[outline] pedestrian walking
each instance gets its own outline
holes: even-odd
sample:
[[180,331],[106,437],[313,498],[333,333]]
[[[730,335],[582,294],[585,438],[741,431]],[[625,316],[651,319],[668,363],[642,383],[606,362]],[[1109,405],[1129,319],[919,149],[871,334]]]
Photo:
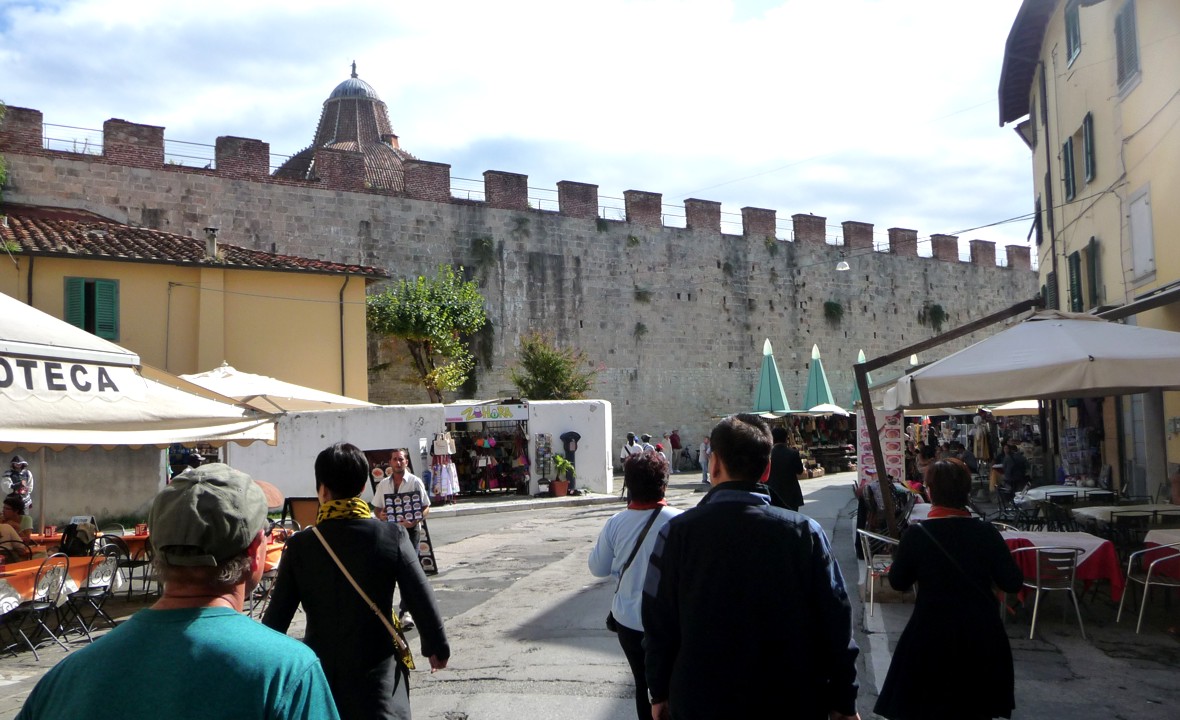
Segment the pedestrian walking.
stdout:
[[624,464],[624,482],[630,498],[627,508],[608,519],[600,533],[588,559],[589,570],[596,577],[610,577],[615,580],[615,592],[612,599],[610,617],[614,622],[619,642],[634,677],[636,716],[641,720],[651,720],[652,716],[644,668],[643,625],[641,616],[642,592],[647,573],[648,561],[660,529],[681,511],[668,506],[665,496],[668,479],[667,461],[652,453],[642,453]]
[[710,468],[712,488],[697,506],[670,520],[661,532],[650,560],[642,607],[646,672],[654,720],[707,720],[772,716],[822,720],[857,718],[856,660],[859,650],[852,637],[851,608],[842,575],[823,530],[814,520],[774,505],[762,482],[769,468],[772,439],[767,424],[754,414],[739,414],[725,418],[712,430]]
[[704,436],[698,450],[698,462],[702,471],[702,483],[707,485],[710,484],[710,479],[709,460],[712,454],[711,445],[711,441],[709,436]]
[[967,505],[972,479],[965,465],[955,458],[932,462],[925,479],[933,505],[927,519],[910,528],[902,537],[889,572],[889,581],[894,589],[905,592],[917,584],[919,588],[914,610],[898,642],[874,712],[890,720],[933,720],[952,717],[973,720],[1010,717],[1015,706],[1013,660],[993,584],[1006,592],[1019,592],[1024,577],[995,526],[971,516]]

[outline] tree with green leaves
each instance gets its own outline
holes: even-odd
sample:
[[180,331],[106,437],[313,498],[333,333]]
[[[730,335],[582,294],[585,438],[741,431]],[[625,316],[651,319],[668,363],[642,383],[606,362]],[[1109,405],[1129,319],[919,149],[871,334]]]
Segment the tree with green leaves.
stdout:
[[571,400],[584,398],[593,386],[597,373],[595,369],[582,369],[588,363],[584,351],[568,348],[558,348],[545,334],[534,332],[522,337],[519,366],[510,370],[510,378],[523,397],[532,400]]
[[402,338],[405,342],[422,383],[431,401],[439,404],[443,401],[442,392],[460,388],[474,367],[474,359],[464,338],[479,330],[487,321],[482,298],[475,283],[463,280],[461,271],[446,265],[440,265],[434,278],[420,276],[413,280],[403,279],[394,286],[367,298],[367,317],[369,330],[379,336]]

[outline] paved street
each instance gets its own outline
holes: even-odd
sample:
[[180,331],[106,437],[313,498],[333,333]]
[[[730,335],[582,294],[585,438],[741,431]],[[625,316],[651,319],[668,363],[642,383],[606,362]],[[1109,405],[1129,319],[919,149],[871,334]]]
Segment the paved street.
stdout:
[[[434,675],[421,671],[414,673],[412,694],[415,717],[449,720],[519,720],[527,718],[622,720],[632,717],[630,674],[614,636],[602,627],[612,589],[610,584],[587,574],[586,557],[602,523],[621,507],[617,499],[598,496],[542,501],[495,497],[437,509],[430,524],[441,572],[432,579],[454,650],[450,668]],[[1028,620],[1023,614],[1008,621],[1016,661],[1018,718],[1174,718],[1180,690],[1175,680],[1180,663],[1180,644],[1161,631],[1170,622],[1180,622],[1179,605],[1154,598],[1143,635],[1135,636],[1133,621],[1116,625],[1107,587],[1102,586],[1082,601],[1088,640],[1082,640],[1072,616],[1062,617],[1060,597],[1051,597],[1040,611],[1037,640],[1027,640]],[[849,587],[855,589],[859,573],[853,546],[855,508],[850,489],[851,473],[804,481],[808,513],[818,520],[832,539]],[[866,617],[860,602],[854,598],[857,638],[861,646],[862,716],[869,719],[878,686],[888,668],[890,652],[908,618],[911,605],[879,603],[872,618]],[[0,660],[0,720],[13,717],[36,679],[63,654],[47,647],[38,663],[26,652]],[[668,499],[677,507],[689,507],[700,499],[695,475],[674,476]],[[116,603],[119,611],[142,608],[142,602]],[[963,673],[972,672],[970,659],[963,661]],[[292,635],[303,631],[298,617]]]

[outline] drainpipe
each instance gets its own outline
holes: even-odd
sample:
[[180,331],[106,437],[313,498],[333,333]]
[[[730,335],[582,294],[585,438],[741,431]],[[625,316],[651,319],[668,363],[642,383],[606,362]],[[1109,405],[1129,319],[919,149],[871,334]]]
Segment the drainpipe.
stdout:
[[33,300],[33,273],[35,261],[35,256],[31,254],[28,255],[27,282],[27,303],[30,307],[34,307]]
[[[1055,228],[1055,207],[1053,191],[1052,147],[1048,117],[1048,95],[1045,64],[1043,60],[1037,62],[1040,67],[1039,86],[1041,98],[1041,111],[1044,126],[1046,171],[1044,185],[1045,201],[1043,208],[1047,213],[1046,231],[1050,245],[1051,269],[1054,286],[1051,291],[1055,299],[1055,307],[1059,309],[1060,305],[1058,262]],[[1043,464],[1043,481],[1054,481],[1052,470],[1052,458],[1059,455],[1059,417],[1061,410],[1061,403],[1057,399],[1049,402],[1050,430],[1048,437],[1042,436],[1043,448],[1048,451],[1049,461]]]
[[351,275],[346,275],[344,283],[341,288],[339,294],[340,336],[340,394],[347,396],[345,388],[345,316],[344,294],[351,278]]

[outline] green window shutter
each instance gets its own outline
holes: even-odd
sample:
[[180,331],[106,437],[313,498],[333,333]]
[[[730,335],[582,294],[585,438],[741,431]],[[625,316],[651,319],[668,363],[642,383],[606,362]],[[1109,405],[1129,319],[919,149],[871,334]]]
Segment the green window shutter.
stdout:
[[1086,249],[1086,259],[1087,281],[1089,288],[1088,299],[1090,307],[1096,307],[1099,303],[1098,240],[1092,236]]
[[1081,257],[1080,252],[1075,251],[1068,256],[1068,277],[1070,308],[1071,312],[1082,312],[1084,308],[1083,303],[1081,283],[1082,282],[1081,271]]
[[1056,272],[1050,271],[1047,275],[1047,293],[1045,297],[1047,309],[1060,309],[1058,295],[1057,279]]
[[1073,150],[1073,138],[1069,137],[1066,141],[1062,149],[1062,166],[1065,194],[1065,199],[1069,201],[1073,200],[1076,193]]
[[1117,82],[1120,86],[1139,71],[1136,23],[1134,0],[1129,0],[1117,13],[1115,21],[1116,59]]
[[118,280],[94,280],[95,298],[95,336],[114,341],[119,339],[119,291]]
[[1084,119],[1083,126],[1083,145],[1084,167],[1084,176],[1086,183],[1090,182],[1094,179],[1096,170],[1094,141],[1093,130],[1093,118],[1092,113],[1087,113]]
[[85,304],[84,300],[85,282],[83,278],[65,278],[64,320],[73,326],[85,329]]

